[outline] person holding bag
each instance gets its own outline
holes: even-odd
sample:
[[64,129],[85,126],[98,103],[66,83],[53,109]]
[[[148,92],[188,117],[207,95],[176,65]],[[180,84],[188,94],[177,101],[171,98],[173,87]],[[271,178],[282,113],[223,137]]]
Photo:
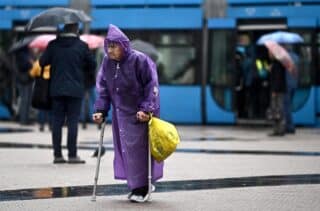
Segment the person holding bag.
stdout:
[[[78,23],[71,23],[69,24],[65,24],[62,33],[59,34],[56,39],[50,41],[46,49],[40,58],[39,63],[42,68],[48,65],[51,65],[50,72],[50,95],[52,99],[52,106],[51,110],[52,114],[52,136],[54,160],[53,161],[54,164],[68,163],[73,164],[82,164],[86,162],[80,158],[77,153],[77,145],[78,127],[81,105],[84,94],[85,87],[84,82],[86,76],[95,74],[96,62],[94,57],[90,51],[88,45],[79,38],[79,27]],[[62,128],[65,122],[66,122],[68,130],[67,140],[68,156],[68,161],[65,160],[62,154],[62,149],[61,145],[62,139]]]
[[[32,106],[38,109],[38,115],[39,129],[40,131],[44,131],[44,126],[47,118],[49,124],[49,128],[51,128],[51,123],[50,119],[51,115],[50,113],[51,103],[50,92],[49,88],[50,84],[50,65],[44,67],[44,69],[40,68],[39,60],[36,60],[33,64],[32,68],[29,71],[29,75],[33,78],[35,78],[35,84],[33,89],[32,98]],[[41,85],[46,85],[42,88]],[[40,83],[39,80],[43,80]],[[43,93],[46,92],[48,93]]]
[[[110,23],[104,46],[106,54],[102,62],[100,70],[97,77],[96,84],[98,95],[95,105],[95,112],[92,120],[100,125],[106,117],[111,105],[112,105],[112,122],[114,149],[114,174],[116,179],[120,179],[127,180],[128,187],[131,191],[128,196],[128,199],[133,202],[144,202],[149,199],[148,192],[148,122],[150,118],[149,113],[159,117],[160,110],[159,99],[159,87],[156,66],[152,60],[144,54],[131,48],[129,38],[117,27]],[[157,162],[152,158],[151,162],[152,178],[152,183],[163,177],[163,162]]]

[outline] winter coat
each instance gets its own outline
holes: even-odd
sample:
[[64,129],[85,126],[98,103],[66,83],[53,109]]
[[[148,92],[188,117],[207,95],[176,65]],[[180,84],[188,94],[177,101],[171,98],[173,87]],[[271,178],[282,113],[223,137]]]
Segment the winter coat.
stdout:
[[54,40],[49,43],[47,48],[44,52],[39,61],[41,67],[51,65],[51,73],[50,94],[52,97],[63,96],[75,97],[79,98],[83,97],[85,87],[84,82],[87,74],[95,75],[96,62],[86,43],[80,40],[78,36],[65,36],[62,34]]

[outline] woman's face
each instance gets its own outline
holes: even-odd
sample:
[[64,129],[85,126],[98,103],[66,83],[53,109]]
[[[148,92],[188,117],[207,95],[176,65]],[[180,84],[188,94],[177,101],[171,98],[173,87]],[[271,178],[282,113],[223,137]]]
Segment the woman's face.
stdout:
[[108,53],[109,58],[115,60],[120,61],[123,55],[123,50],[121,46],[120,45],[120,44],[113,42],[109,42],[111,43],[108,43],[107,53]]

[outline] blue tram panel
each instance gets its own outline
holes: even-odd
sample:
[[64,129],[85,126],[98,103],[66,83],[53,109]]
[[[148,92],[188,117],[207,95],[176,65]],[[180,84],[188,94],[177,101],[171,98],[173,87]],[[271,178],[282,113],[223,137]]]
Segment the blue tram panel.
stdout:
[[91,0],[91,5],[96,6],[109,6],[124,5],[128,6],[133,5],[143,5],[141,6],[148,5],[198,5],[202,4],[202,0],[107,0],[109,1],[103,0]]
[[109,23],[112,23],[124,29],[188,29],[197,29],[202,27],[202,10],[199,8],[174,8],[169,9],[163,8],[110,8],[106,9],[93,9],[92,16],[94,20],[91,25],[91,29],[106,29]]

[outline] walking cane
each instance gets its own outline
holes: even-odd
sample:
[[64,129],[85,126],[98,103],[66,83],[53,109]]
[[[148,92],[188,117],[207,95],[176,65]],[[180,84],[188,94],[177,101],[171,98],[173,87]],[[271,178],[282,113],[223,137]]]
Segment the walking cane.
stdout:
[[147,196],[144,201],[148,201],[151,200],[152,186],[152,175],[151,166],[152,168],[151,163],[151,145],[149,135],[148,136],[148,191]]
[[100,136],[100,141],[99,143],[98,154],[96,168],[95,176],[94,180],[93,193],[91,200],[92,201],[96,201],[96,192],[97,184],[99,173],[100,164],[101,156],[101,150],[103,143],[103,139],[105,126],[106,124],[105,119],[102,124]]

